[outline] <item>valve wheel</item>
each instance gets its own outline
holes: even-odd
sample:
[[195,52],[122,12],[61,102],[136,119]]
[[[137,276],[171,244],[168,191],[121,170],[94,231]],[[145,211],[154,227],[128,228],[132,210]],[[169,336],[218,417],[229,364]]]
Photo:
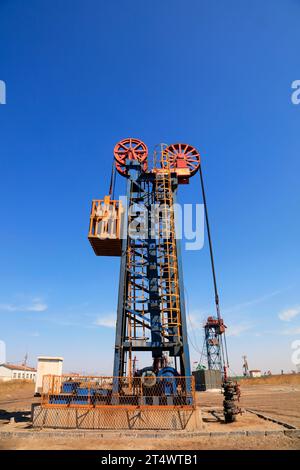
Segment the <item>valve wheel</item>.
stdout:
[[127,138],[122,140],[115,145],[114,152],[115,161],[116,167],[118,171],[122,176],[127,175],[126,164],[126,159],[132,160],[136,160],[142,163],[142,167],[145,172],[147,169],[147,163],[148,149],[145,143],[138,139],[132,138]]
[[144,387],[152,387],[156,385],[157,378],[155,373],[152,371],[144,371],[142,374],[141,381]]
[[172,169],[181,168],[187,168],[190,172],[190,176],[194,175],[200,167],[200,155],[196,148],[188,144],[176,143],[177,144],[172,144],[167,147],[164,152],[164,156],[162,160],[162,167],[167,168],[168,166]]

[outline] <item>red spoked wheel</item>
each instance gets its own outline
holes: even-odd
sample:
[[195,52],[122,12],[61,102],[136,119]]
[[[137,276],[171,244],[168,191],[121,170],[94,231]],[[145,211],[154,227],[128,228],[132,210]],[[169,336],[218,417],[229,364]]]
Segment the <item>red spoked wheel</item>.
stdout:
[[196,148],[188,144],[178,143],[169,145],[163,152],[162,167],[164,168],[177,169],[184,170],[184,169],[189,171],[189,176],[193,176],[199,168],[200,164],[200,155]]
[[148,149],[145,143],[138,139],[132,138],[126,138],[117,143],[114,149],[114,154],[116,167],[118,171],[121,175],[125,176],[127,175],[126,164],[126,159],[132,160],[136,160],[142,163],[142,167],[145,172],[147,169],[147,163]]

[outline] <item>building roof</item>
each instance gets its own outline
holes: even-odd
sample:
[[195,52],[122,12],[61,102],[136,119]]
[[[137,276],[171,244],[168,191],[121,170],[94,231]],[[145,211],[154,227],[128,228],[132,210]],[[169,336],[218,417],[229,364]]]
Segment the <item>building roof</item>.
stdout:
[[262,371],[257,369],[253,369],[248,372],[260,372]]
[[15,370],[26,371],[36,372],[36,370],[37,369],[22,365],[17,365],[5,363],[4,364],[0,364],[1,366],[11,370]]
[[39,355],[38,360],[48,360],[63,361],[63,357],[59,357],[47,356],[40,356]]

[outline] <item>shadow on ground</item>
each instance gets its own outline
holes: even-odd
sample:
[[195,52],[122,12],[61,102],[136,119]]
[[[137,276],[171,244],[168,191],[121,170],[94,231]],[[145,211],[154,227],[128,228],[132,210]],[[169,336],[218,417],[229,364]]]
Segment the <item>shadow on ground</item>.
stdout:
[[13,418],[16,423],[27,422],[29,422],[31,418],[31,412],[29,411],[9,411],[1,409],[0,410],[0,421],[9,421]]

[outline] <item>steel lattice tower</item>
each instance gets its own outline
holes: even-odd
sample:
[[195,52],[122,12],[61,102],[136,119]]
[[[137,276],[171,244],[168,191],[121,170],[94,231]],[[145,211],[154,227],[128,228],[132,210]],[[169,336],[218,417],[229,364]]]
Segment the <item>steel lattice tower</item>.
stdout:
[[225,327],[222,319],[220,319],[213,317],[208,317],[207,321],[204,327],[206,351],[207,355],[208,369],[213,370],[220,370],[223,374],[223,365],[224,363],[222,355],[222,351],[221,336],[225,331]]
[[[114,376],[131,375],[133,352],[150,352],[152,357],[151,366],[155,369],[162,366],[164,353],[168,352],[170,358],[174,358],[174,365],[180,376],[190,376],[190,366],[182,276],[180,246],[180,241],[176,239],[173,206],[179,179],[167,168],[149,173],[144,172],[139,162],[130,160],[125,164],[128,176],[127,187],[127,215],[125,215],[127,236],[123,238],[115,347]],[[141,236],[131,237],[131,227],[139,227]]]

